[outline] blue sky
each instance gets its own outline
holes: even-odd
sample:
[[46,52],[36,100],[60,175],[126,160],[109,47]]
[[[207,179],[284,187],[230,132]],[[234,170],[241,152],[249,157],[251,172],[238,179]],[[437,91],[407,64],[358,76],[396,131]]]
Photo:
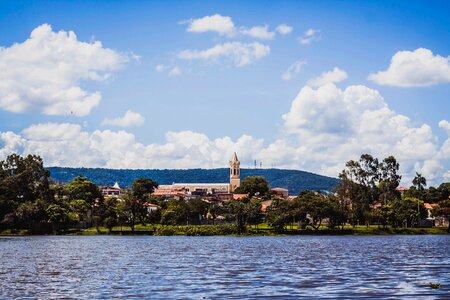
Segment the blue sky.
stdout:
[[[232,152],[237,151],[245,166],[250,166],[255,158],[266,166],[301,169],[335,177],[346,161],[367,152],[381,158],[393,154],[400,160],[406,183],[417,170],[436,183],[450,180],[449,126],[450,64],[450,4],[446,1],[246,1],[179,1],[171,4],[164,1],[0,1],[0,10],[0,77],[5,83],[0,98],[0,156],[12,152],[41,154],[49,165],[109,167],[120,168],[177,168],[225,166]],[[67,44],[71,30],[77,37]],[[34,42],[29,37],[36,28]],[[283,23],[286,31],[277,30]],[[92,46],[101,41],[101,48]]]

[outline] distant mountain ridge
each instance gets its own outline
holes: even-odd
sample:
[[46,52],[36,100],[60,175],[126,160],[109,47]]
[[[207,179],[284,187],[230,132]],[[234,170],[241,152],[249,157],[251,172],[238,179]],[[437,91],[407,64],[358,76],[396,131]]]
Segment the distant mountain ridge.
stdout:
[[[51,173],[51,177],[59,182],[68,183],[76,176],[83,175],[98,185],[112,185],[117,181],[121,187],[130,187],[132,183],[135,179],[140,177],[151,178],[155,180],[160,184],[185,183],[222,183],[229,182],[229,168],[207,169],[150,169],[146,170],[142,169],[116,169],[94,168],[47,167]],[[264,176],[268,181],[271,187],[287,188],[290,195],[296,195],[305,190],[326,190],[331,191],[339,183],[338,179],[298,170],[272,169],[241,169],[241,180],[248,176]]]

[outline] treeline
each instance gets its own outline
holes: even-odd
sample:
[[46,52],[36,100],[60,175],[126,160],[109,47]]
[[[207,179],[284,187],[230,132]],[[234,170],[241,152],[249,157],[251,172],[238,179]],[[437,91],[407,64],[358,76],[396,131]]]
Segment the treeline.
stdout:
[[[44,168],[42,159],[34,154],[23,157],[13,154],[0,163],[0,229],[24,229],[31,233],[62,233],[77,229],[96,227],[98,231],[103,225],[111,231],[118,226],[130,226],[132,234],[138,224],[148,226],[149,230],[158,228],[157,232],[161,234],[180,225],[220,224],[225,227],[206,227],[200,231],[244,233],[251,227],[258,228],[258,224],[265,223],[274,231],[281,232],[288,230],[319,230],[324,226],[336,230],[346,225],[375,224],[381,227],[419,227],[422,219],[427,218],[423,200],[432,195],[439,205],[435,208],[434,215],[450,217],[450,203],[448,199],[450,183],[441,184],[437,189],[426,189],[426,180],[418,173],[413,182],[413,187],[402,196],[397,189],[402,177],[398,174],[399,166],[394,157],[389,157],[381,161],[369,155],[364,155],[357,161],[349,161],[340,175],[340,182],[334,194],[324,194],[318,191],[303,191],[293,199],[285,199],[270,190],[267,180],[261,176],[249,176],[245,178],[237,192],[247,194],[244,199],[225,201],[212,201],[213,197],[193,198],[187,199],[179,198],[159,199],[151,194],[159,183],[149,178],[139,178],[134,180],[130,188],[118,197],[103,197],[99,187],[84,176],[75,177],[72,181],[64,185],[50,182],[49,171]],[[194,235],[198,229],[190,228],[189,234]]]
[[[214,169],[192,169],[182,170],[178,169],[160,170],[135,170],[92,168],[80,168],[50,167],[51,177],[59,182],[67,183],[72,181],[77,176],[84,176],[98,185],[104,186],[109,185],[117,181],[122,187],[130,187],[136,178],[151,178],[161,184],[171,184],[175,182],[195,183],[200,182],[221,183],[229,181],[229,169],[222,168]],[[252,176],[261,176],[265,178],[272,187],[279,187],[288,189],[292,194],[297,195],[304,190],[326,190],[331,191],[338,184],[339,180],[335,178],[328,177],[298,170],[270,169],[259,169],[243,168],[241,171],[241,178]]]

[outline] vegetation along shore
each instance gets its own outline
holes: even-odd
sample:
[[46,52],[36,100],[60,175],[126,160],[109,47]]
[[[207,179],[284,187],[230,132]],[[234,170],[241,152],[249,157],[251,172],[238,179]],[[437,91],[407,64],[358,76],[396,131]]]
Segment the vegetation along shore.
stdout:
[[347,162],[346,167],[339,175],[339,182],[332,191],[318,191],[304,190],[294,197],[285,195],[278,189],[271,189],[263,176],[246,176],[236,190],[225,199],[207,192],[187,195],[154,193],[160,184],[151,178],[136,178],[130,187],[121,189],[117,195],[106,195],[104,187],[100,187],[82,175],[65,184],[54,182],[40,157],[31,154],[25,157],[13,154],[0,163],[0,235],[58,234],[79,235],[113,234],[132,235],[177,235],[198,236],[221,235],[375,235],[398,234],[445,234],[449,233],[450,201],[450,183],[443,183],[436,187],[427,187],[426,179],[417,173],[410,188],[400,188],[399,165],[393,156],[380,160],[366,154],[361,156],[359,160]]

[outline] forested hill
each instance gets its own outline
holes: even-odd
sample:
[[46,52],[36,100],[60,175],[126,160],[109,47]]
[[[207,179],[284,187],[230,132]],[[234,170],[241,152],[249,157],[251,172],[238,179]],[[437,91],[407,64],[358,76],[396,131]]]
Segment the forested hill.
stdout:
[[[179,170],[175,169],[163,170],[140,170],[120,169],[86,168],[78,168],[48,167],[51,173],[51,177],[59,182],[68,183],[75,177],[79,175],[83,175],[98,185],[112,185],[117,181],[121,187],[130,187],[134,179],[142,177],[151,178],[162,184],[183,183],[220,183],[229,182],[229,168],[211,169],[193,169]],[[338,179],[323,176],[307,172],[295,170],[271,169],[241,169],[241,180],[248,176],[264,176],[268,181],[271,187],[279,187],[289,189],[289,195],[295,195],[304,190],[327,190],[331,191],[338,182]]]

